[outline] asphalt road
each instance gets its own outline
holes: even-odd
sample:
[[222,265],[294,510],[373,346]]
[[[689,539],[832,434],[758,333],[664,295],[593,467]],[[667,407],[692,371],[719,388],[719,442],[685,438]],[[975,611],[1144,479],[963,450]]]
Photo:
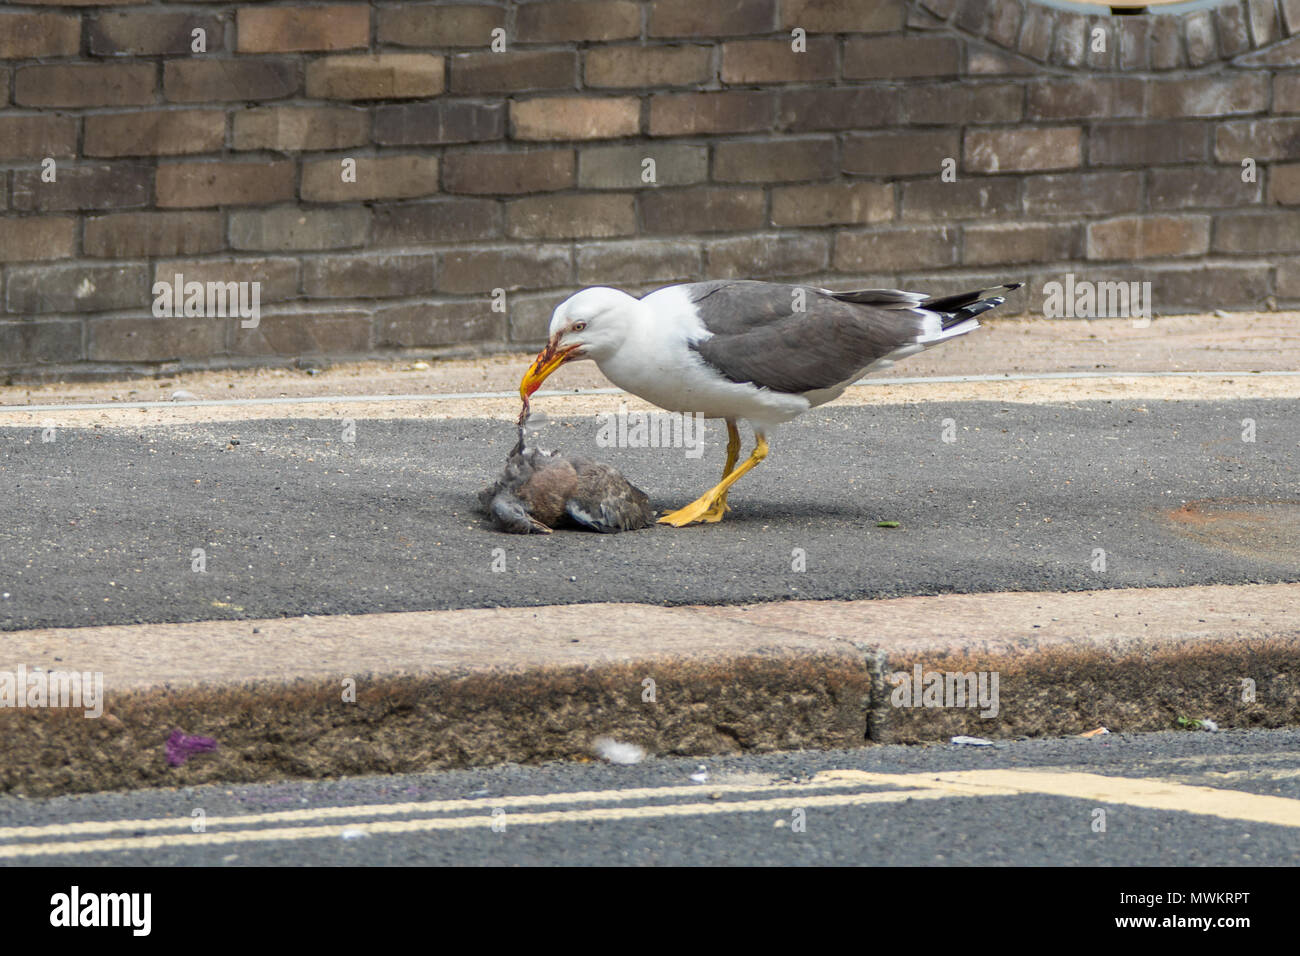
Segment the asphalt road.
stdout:
[[[605,601],[716,603],[792,598],[858,598],[958,592],[1300,581],[1295,549],[1300,452],[1300,418],[1292,401],[1126,401],[1053,405],[978,403],[845,407],[813,411],[773,435],[772,455],[732,490],[732,512],[722,524],[677,530],[663,526],[609,537],[580,531],[518,537],[495,532],[474,512],[475,494],[496,473],[515,437],[509,424],[484,420],[357,420],[354,442],[344,442],[341,420],[267,420],[143,429],[64,429],[46,443],[37,429],[0,428],[0,629]],[[718,479],[722,454],[715,427],[702,460],[677,449],[599,449],[594,418],[554,422],[541,433],[545,444],[612,462],[664,510],[683,505]],[[1168,511],[1202,499],[1227,500],[1251,511],[1254,522],[1225,536],[1168,520]],[[206,571],[191,570],[195,548],[205,550]],[[1255,422],[1255,442],[1242,441],[1244,419]],[[807,570],[794,571],[795,549],[802,549]],[[1105,550],[1105,571],[1097,570],[1095,549]]]
[[[964,865],[1294,865],[1300,861],[1300,730],[1183,732],[1007,742],[995,748],[882,746],[848,751],[806,752],[710,759],[650,759],[636,765],[558,764],[308,783],[138,791],[36,800],[0,797],[0,865],[108,866],[395,865],[630,865],[717,864]],[[1067,792],[988,795],[947,792],[930,799],[925,781],[956,771],[986,772],[1013,768],[1033,788],[1065,779]],[[1123,794],[1151,788],[1173,803],[1167,810],[1144,807]],[[813,777],[830,770],[905,776],[906,782]],[[749,803],[770,798],[775,784],[786,799],[772,806]],[[1261,808],[1281,822],[1247,819]],[[97,829],[87,821],[117,821]],[[16,833],[11,827],[48,828]]]

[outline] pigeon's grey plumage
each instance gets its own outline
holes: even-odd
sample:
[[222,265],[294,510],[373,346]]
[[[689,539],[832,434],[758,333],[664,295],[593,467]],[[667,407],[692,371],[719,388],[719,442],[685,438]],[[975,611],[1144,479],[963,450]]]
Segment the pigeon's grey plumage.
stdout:
[[491,518],[498,529],[512,533],[549,533],[555,527],[567,521],[604,533],[641,529],[654,521],[655,513],[649,506],[648,496],[630,483],[613,467],[581,457],[569,457],[525,445],[522,425],[518,442],[510,454],[503,474],[494,484],[480,492],[478,498],[480,509]]

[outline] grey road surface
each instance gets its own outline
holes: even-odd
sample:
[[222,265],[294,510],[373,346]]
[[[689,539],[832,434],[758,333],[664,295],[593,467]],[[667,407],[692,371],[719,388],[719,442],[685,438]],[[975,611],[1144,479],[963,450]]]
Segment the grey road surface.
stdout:
[[[134,429],[63,429],[48,443],[35,428],[0,428],[0,629],[605,601],[712,603],[797,598],[852,598],[995,590],[1079,589],[1300,580],[1300,420],[1294,401],[1122,401],[1051,405],[968,403],[829,408],[813,411],[773,435],[771,457],[736,486],[723,524],[677,530],[662,526],[608,537],[582,531],[520,537],[496,532],[474,511],[475,494],[499,469],[515,437],[509,424],[484,420],[357,420],[354,441],[345,441],[345,422],[313,418]],[[543,443],[613,462],[663,510],[685,504],[718,479],[722,455],[715,426],[702,459],[681,449],[597,447],[597,422],[586,418],[553,422],[542,431]],[[1217,525],[1177,509],[1199,501],[1232,513]]]
[[[27,800],[0,797],[0,865],[105,866],[698,864],[913,865],[1293,866],[1300,861],[1300,731],[1179,732],[1006,742],[990,749],[941,745],[698,759],[652,759],[625,767],[596,762],[251,786],[218,786]],[[921,789],[902,794],[894,782],[854,784],[848,792],[868,802],[833,805],[843,788],[806,786],[816,773],[830,770],[920,776],[1000,768],[1035,772],[1049,784],[1067,772],[1086,782],[1064,794],[954,795],[928,800]],[[1155,779],[1176,804],[1168,809],[1143,808],[1122,797],[1099,799],[1088,790],[1148,787]],[[795,795],[796,807],[745,807],[773,783],[806,787]],[[1246,800],[1220,814],[1203,812],[1208,797]],[[1280,823],[1245,819],[1261,808],[1276,816],[1281,806]],[[96,830],[89,821],[115,821]]]

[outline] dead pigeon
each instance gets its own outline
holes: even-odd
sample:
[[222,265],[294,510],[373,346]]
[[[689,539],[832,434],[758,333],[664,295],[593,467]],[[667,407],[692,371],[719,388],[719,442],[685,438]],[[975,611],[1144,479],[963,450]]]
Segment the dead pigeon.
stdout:
[[521,417],[518,442],[510,454],[502,477],[478,494],[479,508],[491,518],[499,530],[517,534],[548,533],[559,524],[569,522],[604,534],[643,528],[654,522],[655,513],[649,506],[648,496],[630,483],[613,467],[581,457],[569,457],[526,445]]

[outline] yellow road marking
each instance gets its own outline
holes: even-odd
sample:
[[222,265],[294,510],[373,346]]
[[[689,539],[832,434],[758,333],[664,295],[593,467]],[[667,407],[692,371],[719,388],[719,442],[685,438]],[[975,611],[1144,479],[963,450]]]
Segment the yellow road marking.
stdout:
[[[462,830],[492,826],[494,809],[523,809],[505,816],[506,826],[599,822],[776,811],[798,808],[841,807],[957,797],[1039,794],[1300,828],[1300,800],[1181,783],[1155,778],[1136,779],[1050,769],[1010,769],[896,774],[841,770],[818,773],[810,782],[754,785],[678,786],[320,808],[210,818],[206,827],[235,827],[225,832],[184,832],[138,837],[0,845],[0,859],[245,843],[336,838],[346,829],[370,835]],[[95,821],[0,829],[0,839],[13,840],[185,828],[193,822],[184,816],[136,820]],[[759,799],[656,805],[593,807],[546,811],[529,810],[559,803],[630,803],[634,801],[705,794],[759,794]],[[359,817],[373,818],[355,822],[256,829],[254,824],[345,820]],[[417,820],[377,820],[373,817],[418,814]],[[855,793],[812,794],[806,791],[851,788]],[[909,789],[861,792],[865,785]]]
[[[646,799],[692,796],[704,793],[740,794],[747,793],[796,792],[820,789],[861,787],[864,782],[861,778],[820,780],[820,775],[810,783],[772,783],[729,785],[721,781],[716,785],[694,784],[654,788],[633,788],[618,790],[588,791],[313,808],[205,818],[207,829],[228,826],[249,826],[265,823],[286,823],[371,816],[389,816],[467,811],[476,812],[497,807],[510,808],[544,806],[560,803],[627,802]],[[0,840],[24,839],[109,833],[119,831],[145,831],[189,828],[193,822],[192,816],[110,820],[0,828]],[[887,785],[897,785],[896,778],[885,775]]]
[[[0,846],[0,859],[140,850],[153,850],[171,847],[210,846],[257,842],[339,838],[344,829],[371,835],[491,828],[496,818],[485,812],[495,808],[490,801],[480,801],[479,813],[472,816],[456,816],[340,825],[241,830],[217,833],[180,833],[146,837]],[[975,795],[956,788],[796,796],[760,800],[598,808],[507,814],[503,819],[507,829],[512,826],[611,821],[777,811],[806,808],[853,806],[946,798],[959,795]],[[1009,795],[1015,792],[980,787],[980,795]]]

